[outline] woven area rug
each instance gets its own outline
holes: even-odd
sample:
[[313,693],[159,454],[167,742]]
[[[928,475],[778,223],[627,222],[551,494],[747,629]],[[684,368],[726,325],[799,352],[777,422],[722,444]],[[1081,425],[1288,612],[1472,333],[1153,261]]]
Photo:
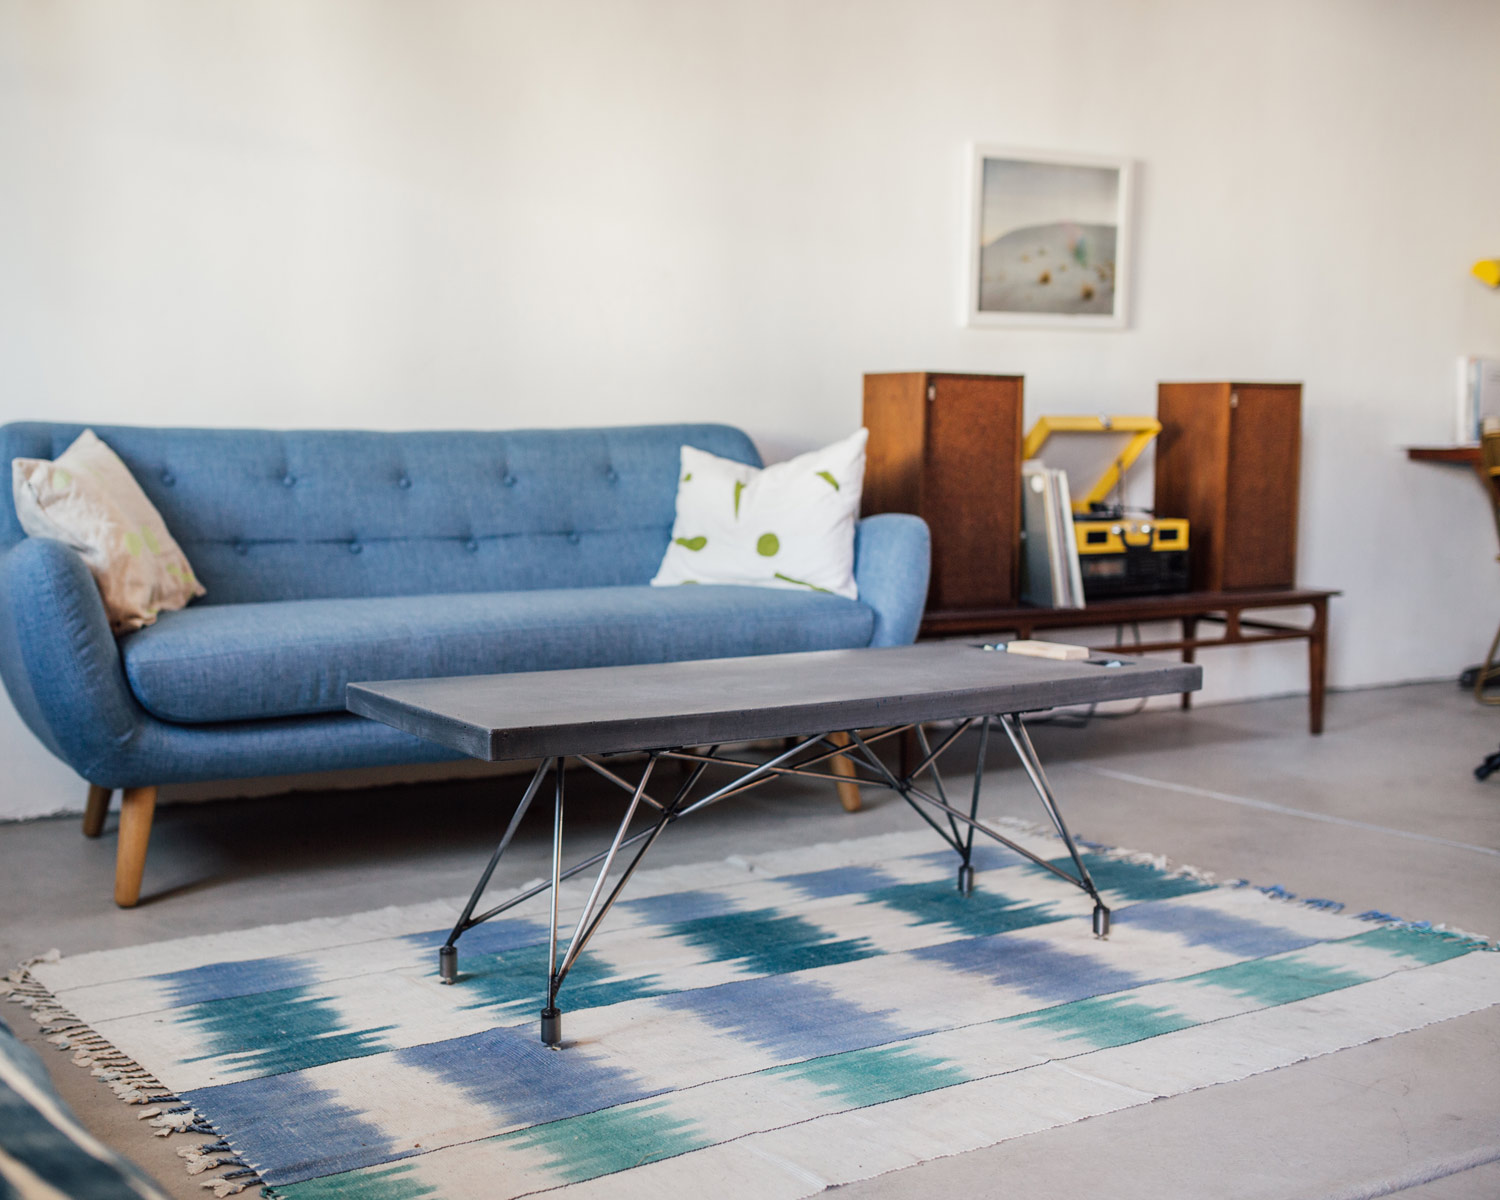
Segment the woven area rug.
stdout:
[[[456,905],[430,904],[38,962],[13,976],[13,996],[49,1027],[53,1041],[142,1109],[158,1134],[185,1133],[182,1157],[220,1196],[263,1184],[273,1198],[488,1199],[562,1189],[579,1198],[702,1194],[788,1198],[1365,1043],[1500,1003],[1500,959],[1483,940],[1241,885],[1217,885],[1143,856],[1092,847],[1087,861],[1115,915],[1111,939],[1094,939],[1086,896],[1004,849],[976,849],[977,891],[965,898],[954,890],[954,855],[914,832],[638,875],[563,987],[565,1048],[548,1051],[536,1033],[546,956],[546,896],[464,936],[458,986],[438,983],[435,958]],[[1056,838],[1009,830],[1023,845],[1063,863]],[[582,907],[584,884],[563,891],[563,911]]]

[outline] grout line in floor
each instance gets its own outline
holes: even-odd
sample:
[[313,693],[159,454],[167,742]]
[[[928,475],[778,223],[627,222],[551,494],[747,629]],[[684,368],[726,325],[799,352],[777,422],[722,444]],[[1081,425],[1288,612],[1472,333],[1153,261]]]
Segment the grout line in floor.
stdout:
[[1160,780],[1107,768],[1084,764],[1072,764],[1075,769],[1117,780],[1176,793],[1190,795],[1310,820],[1360,829],[1395,837],[1419,841],[1491,856],[1500,857],[1500,849],[1492,848],[1309,810],[1300,809],[1254,798]]

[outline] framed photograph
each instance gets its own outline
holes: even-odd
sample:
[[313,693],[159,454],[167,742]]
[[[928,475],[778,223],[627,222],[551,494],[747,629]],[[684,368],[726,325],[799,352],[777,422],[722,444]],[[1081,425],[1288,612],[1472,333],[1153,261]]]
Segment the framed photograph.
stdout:
[[1133,167],[1129,160],[978,145],[973,147],[971,171],[971,216],[966,277],[965,321],[972,326],[1122,329],[1128,325],[1130,203]]

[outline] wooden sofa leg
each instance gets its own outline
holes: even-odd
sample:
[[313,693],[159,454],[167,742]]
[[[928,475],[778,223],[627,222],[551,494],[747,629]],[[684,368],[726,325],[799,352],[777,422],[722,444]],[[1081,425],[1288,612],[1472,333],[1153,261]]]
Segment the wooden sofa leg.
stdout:
[[98,838],[102,832],[113,790],[90,784],[82,826],[83,835],[92,838]]
[[157,787],[128,788],[123,793],[118,841],[115,892],[116,904],[123,908],[134,907],[138,902],[157,795]]
[[[858,785],[854,780],[857,778],[855,766],[846,755],[840,755],[830,760],[832,773],[848,778],[851,782],[838,782],[836,788],[843,808],[848,812],[857,812],[862,810],[862,802]],[[836,732],[829,735],[829,741],[835,745],[846,746],[852,744],[848,734],[844,732]]]

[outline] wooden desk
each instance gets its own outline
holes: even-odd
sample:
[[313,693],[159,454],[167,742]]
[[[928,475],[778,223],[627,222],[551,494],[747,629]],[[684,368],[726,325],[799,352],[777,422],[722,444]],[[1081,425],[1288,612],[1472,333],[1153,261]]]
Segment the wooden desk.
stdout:
[[[921,636],[936,637],[983,633],[1014,632],[1019,638],[1031,638],[1040,631],[1154,621],[1180,621],[1181,637],[1134,645],[1097,647],[1118,654],[1179,651],[1184,662],[1194,662],[1199,648],[1302,639],[1309,644],[1309,729],[1312,734],[1322,733],[1326,681],[1327,603],[1339,591],[1293,587],[1289,588],[1224,592],[1195,592],[1095,601],[1083,609],[1052,609],[1028,607],[928,611],[921,628]],[[1312,615],[1304,626],[1243,616],[1247,611],[1306,607]],[[1222,626],[1222,636],[1206,639],[1197,637],[1200,622]],[[1190,694],[1182,693],[1182,708],[1190,708]]]

